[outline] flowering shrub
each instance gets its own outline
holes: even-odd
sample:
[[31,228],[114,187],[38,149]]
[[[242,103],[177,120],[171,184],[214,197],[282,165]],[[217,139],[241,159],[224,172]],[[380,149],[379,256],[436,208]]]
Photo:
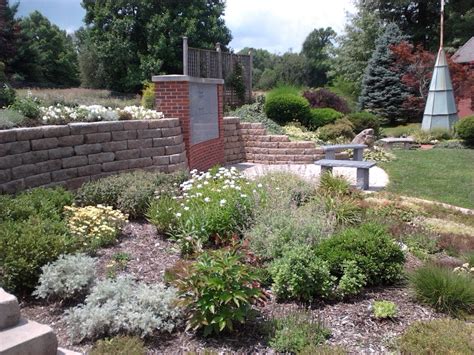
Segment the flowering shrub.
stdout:
[[183,254],[201,249],[204,244],[211,240],[216,243],[227,241],[238,232],[249,222],[259,187],[251,183],[241,176],[237,169],[219,168],[204,172],[191,171],[192,178],[179,186],[182,192],[181,196],[158,195],[151,204],[148,214],[149,220],[161,230],[180,242]]
[[470,274],[474,275],[474,266],[470,266],[470,264],[468,263],[464,263],[462,266],[454,268],[453,271],[454,272],[460,274],[464,274],[468,275]]
[[68,227],[72,236],[76,238],[78,243],[82,249],[91,250],[93,251],[102,246],[110,243],[114,241],[121,229],[127,221],[128,216],[109,206],[98,205],[96,206],[76,207],[66,206],[65,211],[67,219]]
[[116,121],[120,119],[157,119],[164,118],[163,113],[137,106],[128,106],[122,109],[113,109],[109,107],[105,107],[100,105],[89,105],[91,106],[82,105],[75,107],[71,107],[58,104],[54,106],[44,107],[40,107],[40,115],[41,119],[44,124],[64,124],[70,122],[84,122],[107,121]]

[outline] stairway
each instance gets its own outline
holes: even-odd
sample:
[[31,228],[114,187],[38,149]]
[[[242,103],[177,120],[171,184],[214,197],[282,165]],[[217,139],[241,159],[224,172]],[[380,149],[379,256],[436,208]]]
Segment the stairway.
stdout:
[[81,355],[79,353],[59,348],[57,339],[51,327],[36,322],[21,318],[19,304],[17,298],[0,288],[0,355]]

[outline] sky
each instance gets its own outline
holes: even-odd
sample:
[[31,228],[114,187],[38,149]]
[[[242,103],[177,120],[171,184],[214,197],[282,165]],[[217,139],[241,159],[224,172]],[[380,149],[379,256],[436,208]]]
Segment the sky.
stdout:
[[[351,0],[227,0],[227,6],[225,12],[225,20],[232,33],[233,37],[230,47],[237,51],[245,47],[263,48],[275,53],[282,53],[291,50],[299,52],[305,38],[313,29],[323,27],[332,27],[338,34],[342,33],[347,12],[354,12],[354,7]],[[68,32],[72,32],[81,26],[85,13],[80,4],[82,0],[20,0],[19,15],[25,16],[37,9],[46,16],[54,23]],[[12,4],[16,0],[10,0]]]

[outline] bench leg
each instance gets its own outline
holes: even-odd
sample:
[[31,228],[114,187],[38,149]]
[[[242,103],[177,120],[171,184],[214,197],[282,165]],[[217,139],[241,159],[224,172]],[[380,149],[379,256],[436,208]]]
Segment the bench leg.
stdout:
[[354,149],[353,152],[354,150],[353,159],[355,161],[362,161],[363,159],[363,150],[365,149]]
[[335,160],[336,152],[334,151],[328,151],[326,152],[325,153],[325,159],[334,160]]
[[357,168],[357,177],[356,184],[357,188],[359,188],[363,190],[368,190],[369,188],[369,169],[359,168]]

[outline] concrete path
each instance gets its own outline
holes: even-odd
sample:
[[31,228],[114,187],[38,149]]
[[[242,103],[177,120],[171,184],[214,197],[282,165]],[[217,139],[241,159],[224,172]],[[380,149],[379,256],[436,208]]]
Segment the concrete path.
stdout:
[[[251,179],[260,176],[264,175],[269,172],[288,172],[296,174],[309,181],[319,181],[319,176],[321,171],[320,167],[313,164],[296,164],[274,165],[269,165],[249,163],[237,163],[239,164],[230,165],[235,167],[243,173],[243,175]],[[389,180],[387,173],[382,169],[378,167],[374,167],[369,170],[369,191],[377,191],[383,189],[388,184]],[[356,179],[356,168],[334,168],[333,173],[337,175],[341,175],[348,179],[352,185],[355,185]]]

